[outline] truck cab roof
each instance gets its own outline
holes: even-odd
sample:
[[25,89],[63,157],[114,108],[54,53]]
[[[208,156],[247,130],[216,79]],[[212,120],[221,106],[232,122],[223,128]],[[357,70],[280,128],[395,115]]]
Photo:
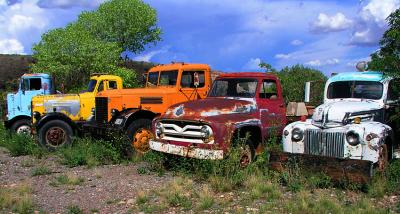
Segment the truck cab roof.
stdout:
[[371,71],[367,71],[365,72],[348,72],[336,74],[336,75],[329,78],[328,82],[347,81],[383,81],[385,78],[382,72]]
[[27,73],[22,75],[23,79],[25,77],[31,78],[29,77],[37,77],[50,78],[50,75],[49,74],[41,73]]
[[167,70],[171,70],[184,69],[182,68],[189,69],[210,69],[210,66],[206,64],[185,63],[183,63],[185,62],[173,62],[175,63],[167,64],[163,64],[152,67],[149,71],[150,72]]
[[224,73],[218,76],[220,77],[217,78],[236,78],[234,77],[243,78],[249,77],[264,78],[277,78],[277,76],[275,74],[263,72],[234,72],[230,73]]

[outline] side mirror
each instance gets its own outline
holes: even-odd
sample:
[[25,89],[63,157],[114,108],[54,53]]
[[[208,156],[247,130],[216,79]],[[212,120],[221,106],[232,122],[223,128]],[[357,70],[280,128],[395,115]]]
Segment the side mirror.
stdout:
[[145,83],[146,83],[147,79],[147,75],[146,74],[142,74],[142,82]]
[[305,103],[309,103],[310,101],[310,94],[311,86],[311,82],[306,82],[305,84],[305,88],[304,101]]

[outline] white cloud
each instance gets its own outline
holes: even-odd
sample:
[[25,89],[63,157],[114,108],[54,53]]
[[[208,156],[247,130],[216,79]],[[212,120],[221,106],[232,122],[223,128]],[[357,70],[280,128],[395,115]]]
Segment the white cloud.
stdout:
[[138,61],[150,62],[154,56],[159,55],[157,54],[167,53],[170,47],[168,46],[164,46],[166,47],[161,48],[163,49],[151,51],[145,54],[139,55],[134,57],[133,60]]
[[318,20],[311,24],[311,31],[317,33],[322,33],[333,32],[342,31],[348,29],[353,25],[353,21],[347,18],[344,14],[340,12],[333,16],[328,16],[328,15],[324,13],[320,13],[318,17]]
[[259,66],[261,62],[261,59],[259,58],[251,58],[243,67],[243,69],[256,70],[260,70],[260,66]]
[[22,44],[17,40],[13,39],[10,39],[6,40],[0,40],[0,54],[24,54],[24,48]]
[[370,0],[360,10],[357,24],[354,29],[350,40],[350,44],[355,45],[369,45],[367,46],[377,45],[384,32],[388,27],[386,19],[393,11],[400,7],[400,0]]
[[65,9],[73,7],[93,8],[96,7],[101,4],[104,0],[39,0],[37,4],[39,7],[44,8],[60,8]]
[[275,58],[280,59],[287,59],[291,57],[291,55],[289,54],[277,54],[276,53]]
[[305,65],[307,65],[317,67],[321,66],[322,64],[320,60],[312,60],[310,61],[305,63]]
[[335,58],[331,58],[333,59],[329,59],[322,61],[318,59],[309,61],[305,63],[305,65],[314,66],[312,67],[317,67],[329,65],[335,65],[340,63],[339,59]]
[[291,45],[298,46],[303,44],[303,41],[296,39],[297,40],[293,40],[291,41]]
[[8,26],[8,32],[15,34],[21,31],[27,30],[30,28],[32,28],[41,29],[45,27],[45,23],[43,22],[39,22],[39,21],[34,19],[33,17],[32,17],[18,14],[14,15],[10,18]]

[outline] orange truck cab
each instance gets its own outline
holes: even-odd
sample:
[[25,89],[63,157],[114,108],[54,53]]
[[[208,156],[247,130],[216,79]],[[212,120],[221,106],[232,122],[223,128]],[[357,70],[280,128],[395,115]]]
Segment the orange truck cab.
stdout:
[[105,91],[98,94],[95,99],[95,107],[93,120],[85,125],[85,129],[90,132],[92,136],[104,136],[114,132],[118,132],[122,131],[127,134],[133,146],[137,151],[142,152],[149,150],[148,142],[153,136],[151,129],[152,120],[165,112],[168,107],[174,104],[187,101],[206,98],[212,82],[211,68],[205,64],[172,63],[170,64],[156,66],[150,69],[146,76],[145,88],[128,89],[124,89],[109,91]]

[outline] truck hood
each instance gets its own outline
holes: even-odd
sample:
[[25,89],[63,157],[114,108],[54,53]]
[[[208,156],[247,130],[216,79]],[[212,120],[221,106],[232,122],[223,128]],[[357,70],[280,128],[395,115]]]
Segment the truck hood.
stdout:
[[204,98],[206,99],[192,101],[178,104],[171,106],[166,112],[163,117],[170,119],[176,118],[188,120],[199,120],[212,121],[218,118],[226,118],[235,117],[239,114],[251,113],[256,110],[257,106],[255,100],[252,98]]
[[372,111],[381,109],[382,107],[378,102],[370,100],[342,100],[340,101],[324,103],[316,108],[312,117],[312,124],[319,126],[325,126],[328,124],[332,124],[329,126],[339,126],[343,121],[345,117],[346,113],[354,113],[368,111]]
[[47,95],[37,96],[33,97],[32,102],[34,106],[32,106],[34,112],[36,108],[44,108],[45,113],[46,112],[67,112],[72,115],[75,116],[79,114],[80,110],[80,96],[77,94],[64,94],[60,95]]

